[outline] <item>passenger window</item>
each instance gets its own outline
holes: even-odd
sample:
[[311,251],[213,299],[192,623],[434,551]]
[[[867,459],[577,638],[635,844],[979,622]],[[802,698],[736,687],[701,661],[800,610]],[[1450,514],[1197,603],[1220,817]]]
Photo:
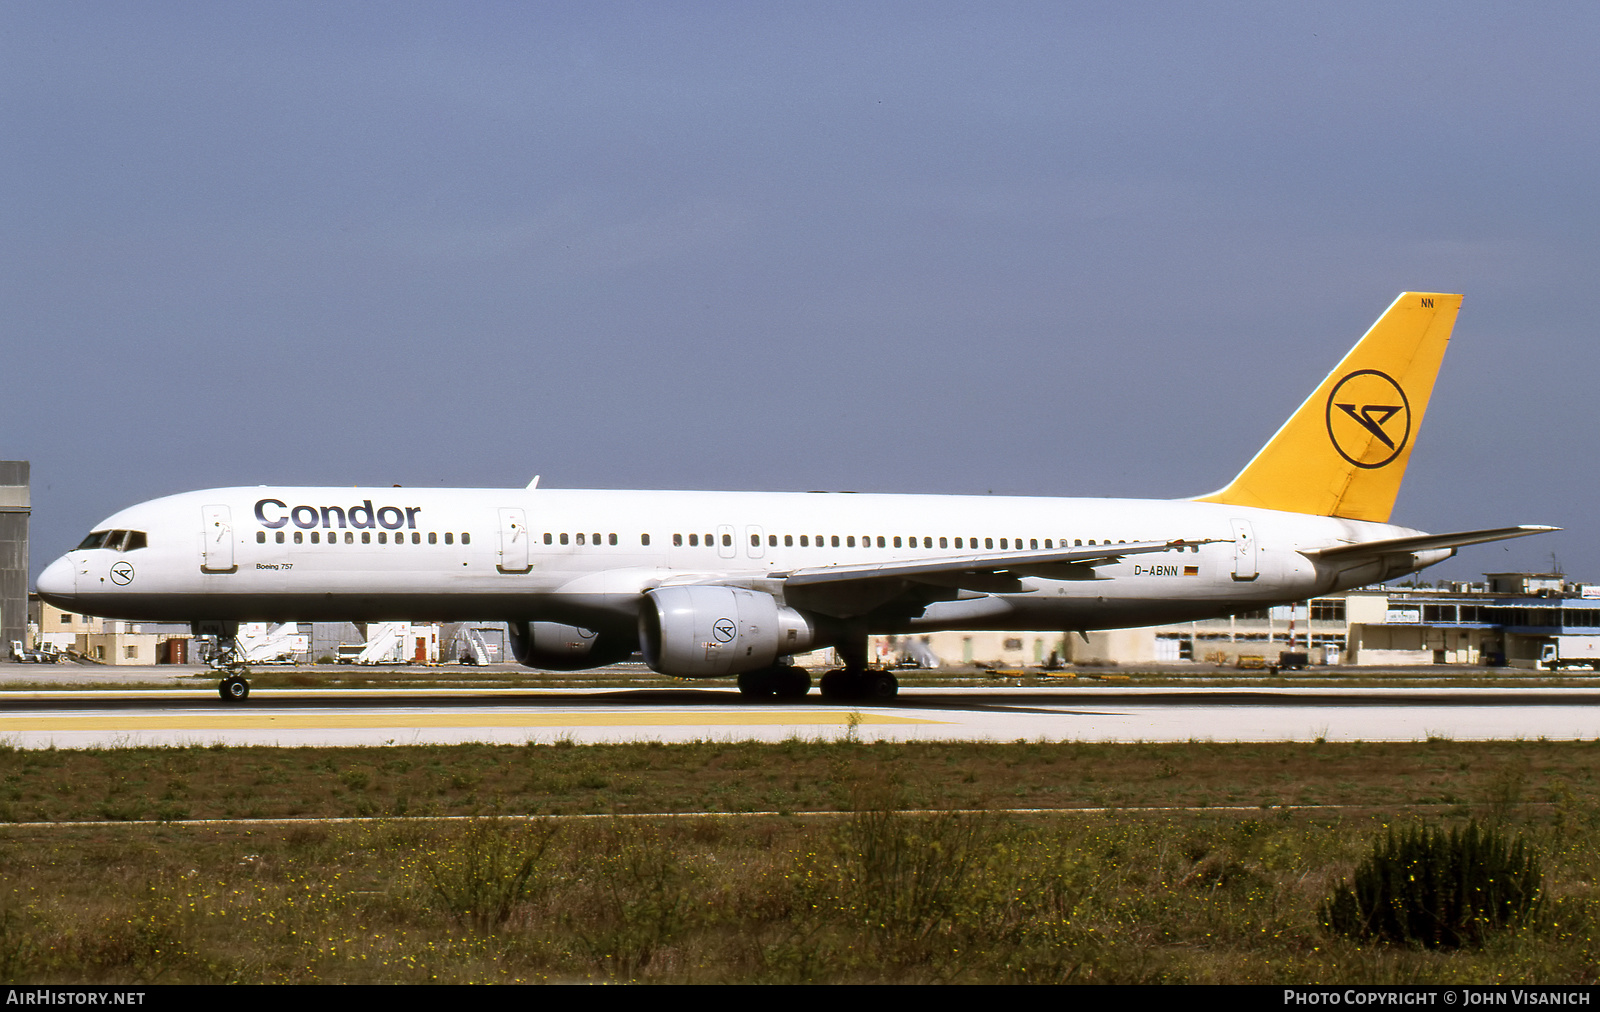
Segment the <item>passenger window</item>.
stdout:
[[[454,543],[453,536],[453,532],[446,532],[444,535],[444,541],[446,545],[451,545]],[[566,535],[562,533],[561,540],[564,545],[567,539]]]
[[856,546],[856,540],[854,536],[846,536],[846,546],[853,548]]
[[[564,546],[569,544],[569,534],[563,531],[559,536],[559,543]],[[448,532],[446,535],[446,544],[451,544],[451,536]]]
[[618,541],[616,533],[610,533],[608,536],[608,544],[613,546],[617,545]]
[[949,547],[948,538],[946,537],[939,537],[939,546],[941,549],[945,549]]
[[777,547],[778,540],[776,535],[768,535],[768,547]]
[[585,544],[585,533],[579,532],[576,536],[576,544],[581,546]]
[[[371,544],[371,533],[363,530],[361,537],[362,544]],[[281,540],[281,531],[279,536]]]
[[793,535],[784,535],[784,547],[793,547],[794,543]]
[[722,545],[725,547],[731,547],[732,543],[732,536],[729,534],[722,534],[721,539]]
[[312,531],[310,535],[310,542],[313,544],[320,544],[320,533],[316,531]]
[[1000,550],[1008,550],[1008,540],[1005,538],[1000,538]]
[[835,535],[831,537],[831,547],[840,547],[840,540],[839,536]]
[[598,532],[594,532],[591,544],[597,546],[602,544],[601,534]]
[[898,548],[902,548],[902,538],[899,536],[895,536],[892,541],[893,547]]
[[298,530],[293,533],[293,542],[300,545],[303,541],[303,533]]
[[800,547],[809,547],[809,536],[805,535],[800,535]]
[[650,535],[647,533],[643,533],[641,536],[641,545],[646,546],[650,546]]
[[461,543],[464,545],[470,544],[470,533],[466,532],[462,532],[461,537]]
[[275,534],[275,543],[281,544],[285,542],[284,532],[278,530]]
[[378,544],[387,544],[387,532],[378,532]]
[[760,536],[755,534],[750,534],[750,547],[760,547]]
[[[545,532],[543,535],[543,543],[550,546],[553,542],[553,535],[549,532]],[[430,543],[432,543],[431,538],[430,534]]]
[[696,534],[689,534],[689,547],[699,547],[699,536]]
[[[428,537],[428,542],[430,545],[437,544],[437,532],[429,532]],[[545,536],[545,543],[550,544],[551,536],[547,533]]]
[[886,540],[884,536],[878,536],[876,540],[877,544],[877,547],[882,548],[886,547]]
[[994,547],[994,543],[992,538],[984,538],[984,545],[985,549],[992,550]]
[[963,539],[960,537],[956,537],[954,540],[954,547],[957,549],[963,549]]
[[264,531],[256,531],[256,539],[258,543],[266,543],[266,535]]
[[354,544],[354,533],[350,531],[346,531],[344,535],[344,540],[346,544]]

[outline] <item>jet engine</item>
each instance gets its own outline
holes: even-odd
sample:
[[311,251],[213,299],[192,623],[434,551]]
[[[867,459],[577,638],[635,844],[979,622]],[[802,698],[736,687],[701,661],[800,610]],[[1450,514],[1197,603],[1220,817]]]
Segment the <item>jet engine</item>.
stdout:
[[812,617],[781,604],[769,593],[719,586],[683,586],[658,589],[648,592],[639,616],[640,644],[646,662],[657,672],[680,677],[719,677],[772,667],[778,656],[804,652],[822,645]]
[[508,622],[513,657],[524,666],[550,670],[567,671],[587,669],[627,660],[638,646],[627,636],[597,633],[587,629],[550,622]]

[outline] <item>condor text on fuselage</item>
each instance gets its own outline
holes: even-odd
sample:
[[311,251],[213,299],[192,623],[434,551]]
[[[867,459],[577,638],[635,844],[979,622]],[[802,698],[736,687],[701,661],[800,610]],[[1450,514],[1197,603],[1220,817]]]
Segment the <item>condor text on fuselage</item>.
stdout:
[[384,505],[374,509],[373,500],[367,498],[358,504],[349,506],[326,506],[298,505],[291,507],[281,500],[272,498],[262,498],[255,503],[254,513],[257,523],[267,530],[282,529],[290,524],[302,530],[340,528],[397,530],[403,528],[416,529],[416,515],[421,507]]
[[[892,675],[868,666],[866,640],[870,634],[957,629],[1085,631],[1212,617],[1321,595],[1410,573],[1447,558],[1460,547],[1554,529],[1529,525],[1432,535],[1388,522],[1461,300],[1455,295],[1403,293],[1228,486],[1184,501],[830,493],[739,493],[547,489],[439,489],[235,488],[186,493],[137,505],[111,516],[39,577],[40,596],[68,610],[117,618],[218,623],[225,636],[241,621],[506,621],[519,662],[564,671],[599,666],[640,653],[653,669],[683,678],[738,676],[741,690],[753,698],[794,698],[810,690],[809,675],[789,662],[793,655],[831,645],[844,665],[822,679],[829,698],[885,697],[897,691]],[[224,699],[244,699],[249,684],[235,671],[222,684]]]

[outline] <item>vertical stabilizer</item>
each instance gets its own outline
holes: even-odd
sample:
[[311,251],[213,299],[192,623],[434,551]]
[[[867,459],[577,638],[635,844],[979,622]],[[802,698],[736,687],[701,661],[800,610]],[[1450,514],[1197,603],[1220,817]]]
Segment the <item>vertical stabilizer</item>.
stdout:
[[1401,295],[1229,486],[1196,500],[1377,522],[1388,521],[1462,300],[1461,295],[1408,292]]

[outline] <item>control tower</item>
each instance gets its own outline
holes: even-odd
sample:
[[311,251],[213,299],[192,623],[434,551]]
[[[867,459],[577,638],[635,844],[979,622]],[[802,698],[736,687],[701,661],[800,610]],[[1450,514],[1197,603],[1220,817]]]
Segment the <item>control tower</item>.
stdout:
[[10,658],[10,645],[14,640],[26,643],[27,625],[27,593],[29,573],[29,527],[30,507],[29,476],[30,466],[28,461],[0,461],[0,658]]

